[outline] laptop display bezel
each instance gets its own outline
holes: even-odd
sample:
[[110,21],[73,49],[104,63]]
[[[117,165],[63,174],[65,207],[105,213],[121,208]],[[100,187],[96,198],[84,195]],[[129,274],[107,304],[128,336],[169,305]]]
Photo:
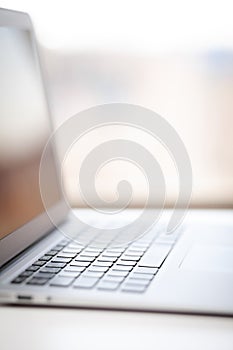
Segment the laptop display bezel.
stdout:
[[[0,240],[0,268],[11,259],[50,232],[57,226],[64,221],[68,213],[67,205],[64,200],[58,180],[58,189],[60,193],[60,200],[49,210],[53,211],[53,224],[50,220],[48,214],[44,212],[32,220],[6,236]],[[49,114],[49,123],[52,131],[51,113],[50,112],[48,101],[44,75],[40,60],[35,36],[32,23],[28,14],[21,12],[4,9],[0,8],[0,27],[9,27],[27,30],[30,31],[31,36],[35,44],[36,49],[36,53],[41,74],[45,97],[47,103]],[[56,150],[53,150],[54,158],[56,164]]]

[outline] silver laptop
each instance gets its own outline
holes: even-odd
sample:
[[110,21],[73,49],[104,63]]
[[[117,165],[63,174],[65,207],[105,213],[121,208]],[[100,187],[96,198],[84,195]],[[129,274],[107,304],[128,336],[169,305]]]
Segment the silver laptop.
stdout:
[[[80,236],[89,238],[89,232],[83,232],[70,221],[71,211],[68,210],[59,185],[55,150],[51,148],[44,167],[48,208],[44,210],[39,187],[39,170],[42,152],[51,131],[48,106],[39,63],[31,21],[28,14],[5,10],[0,10],[0,86],[1,94],[0,109],[1,113],[0,126],[0,255],[0,303],[5,304],[21,304],[82,307],[172,312],[233,315],[233,220],[231,211],[191,211],[182,227],[168,235],[164,228],[166,224],[166,214],[163,222],[152,229],[143,236],[124,244],[113,246],[108,244],[94,245],[86,240],[69,238],[65,231],[71,228]],[[95,223],[96,218],[92,211],[82,210],[83,216]],[[133,215],[137,210],[129,210],[123,220]],[[49,211],[53,213],[53,224],[49,217]]]

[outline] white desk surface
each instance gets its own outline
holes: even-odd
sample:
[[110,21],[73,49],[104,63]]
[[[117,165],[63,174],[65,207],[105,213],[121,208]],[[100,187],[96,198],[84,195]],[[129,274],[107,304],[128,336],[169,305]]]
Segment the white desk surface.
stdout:
[[148,313],[124,312],[104,311],[69,309],[65,309],[10,307],[0,307],[0,341],[2,350],[15,349],[31,350],[44,349],[68,350],[75,349],[106,349],[110,350],[119,349],[144,349],[173,349],[186,350],[233,349],[233,318],[189,316]]

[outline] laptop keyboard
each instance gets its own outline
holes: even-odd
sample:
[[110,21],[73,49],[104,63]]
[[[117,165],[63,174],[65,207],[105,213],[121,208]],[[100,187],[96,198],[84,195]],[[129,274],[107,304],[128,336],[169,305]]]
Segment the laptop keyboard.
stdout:
[[24,284],[30,286],[45,286],[80,289],[94,289],[108,291],[117,291],[133,293],[141,293],[145,292],[164,262],[179,236],[181,232],[177,231],[171,234],[166,234],[161,230],[156,233],[150,233],[134,242],[123,247],[107,247],[95,248],[88,246],[85,247],[69,239],[63,239],[51,249],[28,267],[14,279],[10,282],[14,284]]

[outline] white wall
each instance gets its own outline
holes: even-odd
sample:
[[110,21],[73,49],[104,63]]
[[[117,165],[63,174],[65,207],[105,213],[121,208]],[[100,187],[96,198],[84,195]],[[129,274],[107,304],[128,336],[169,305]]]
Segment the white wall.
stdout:
[[[184,141],[192,162],[194,177],[193,206],[233,206],[233,149],[232,145],[233,113],[233,36],[232,14],[233,3],[229,1],[58,1],[19,1],[2,1],[1,6],[28,11],[31,15],[36,27],[38,38],[42,46],[43,60],[48,72],[50,94],[53,113],[57,125],[81,110],[97,104],[112,102],[125,102],[138,104],[152,109],[167,119],[176,129]],[[124,135],[127,139],[140,140],[160,161],[167,183],[168,205],[175,201],[177,192],[177,181],[175,169],[169,157],[163,149],[146,135],[122,127],[118,129],[109,128],[93,134],[86,138],[74,149],[66,163],[65,170],[67,191],[73,205],[83,205],[75,189],[77,172],[86,153],[99,142]],[[141,206],[145,193],[145,180],[138,170],[129,165],[119,163],[105,168],[96,181],[99,193],[108,200],[114,199],[116,183],[123,177],[130,180],[135,190],[134,204]]]

